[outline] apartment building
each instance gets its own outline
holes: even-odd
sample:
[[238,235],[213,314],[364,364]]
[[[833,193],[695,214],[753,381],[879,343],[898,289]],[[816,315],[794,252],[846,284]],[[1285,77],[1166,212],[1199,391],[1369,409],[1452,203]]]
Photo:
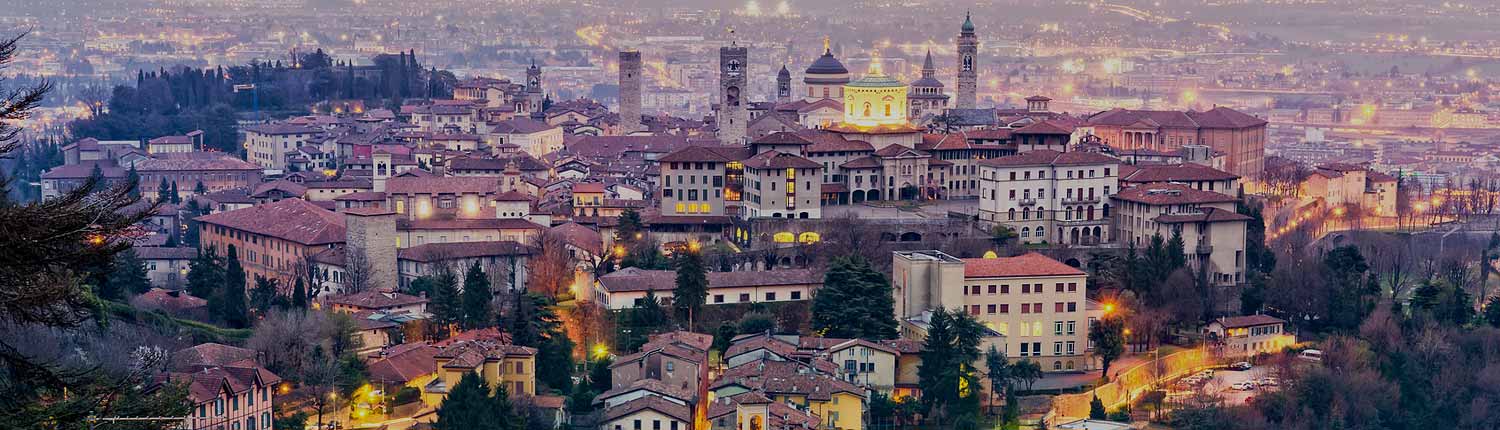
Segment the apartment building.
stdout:
[[739,185],[744,171],[741,161],[749,155],[745,148],[690,146],[665,155],[657,160],[661,168],[660,191],[658,197],[660,213],[664,215],[725,215],[725,205],[731,202],[739,203],[742,189]]
[[345,224],[343,215],[325,209],[299,198],[290,198],[271,203],[198,217],[200,232],[199,251],[213,250],[220,257],[226,256],[228,246],[235,246],[246,275],[247,285],[254,285],[254,276],[260,276],[280,280],[283,286],[290,286],[295,278],[305,275],[307,258],[343,242],[345,238]]
[[1136,186],[1122,191],[1114,196],[1117,210],[1116,237],[1138,247],[1149,246],[1154,235],[1169,238],[1176,234],[1181,236],[1189,266],[1196,271],[1201,270],[1214,285],[1232,285],[1245,282],[1245,243],[1247,222],[1252,218],[1237,213],[1235,205],[1238,199],[1221,193],[1200,190],[1184,184],[1158,183]]
[[283,123],[271,123],[247,126],[241,129],[244,133],[248,161],[267,169],[285,170],[287,165],[287,156],[294,153],[311,139],[321,134],[323,130],[313,127]]
[[980,161],[980,195],[979,218],[982,222],[1006,226],[1014,230],[1022,243],[1046,243],[1092,245],[1112,241],[1109,225],[1111,207],[1109,196],[1119,190],[1120,161],[1107,155],[1090,152],[1060,152],[1045,149]]
[[1091,370],[1096,365],[1089,353],[1087,334],[1092,323],[1102,315],[1102,311],[1092,306],[1085,296],[1087,273],[1038,253],[1029,253],[1013,257],[959,259],[939,251],[894,251],[892,276],[898,319],[907,320],[939,307],[968,313],[1004,338],[1005,350],[1013,357],[1036,362],[1046,371]]
[[761,153],[744,161],[745,183],[744,210],[741,214],[747,218],[763,217],[813,219],[821,218],[821,185],[822,165],[800,156],[771,150]]

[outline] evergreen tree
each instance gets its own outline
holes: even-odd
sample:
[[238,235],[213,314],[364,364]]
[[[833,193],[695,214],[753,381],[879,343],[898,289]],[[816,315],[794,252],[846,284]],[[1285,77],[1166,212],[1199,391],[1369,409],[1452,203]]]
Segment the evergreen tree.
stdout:
[[174,204],[181,204],[181,196],[180,196],[177,183],[172,181],[169,192],[170,194],[170,202]]
[[621,244],[627,248],[632,248],[637,241],[643,238],[644,230],[644,223],[639,213],[635,209],[631,208],[621,213],[618,218],[619,222],[616,231],[616,243]]
[[164,202],[169,201],[170,197],[170,186],[166,178],[164,176],[159,183],[157,190],[157,197],[156,201],[160,202]]
[[961,311],[950,312],[942,307],[933,311],[924,345],[923,362],[918,369],[919,384],[923,393],[922,400],[928,410],[928,415],[942,422],[951,418],[970,416],[977,413],[977,397],[974,389],[967,387],[978,387],[979,380],[975,372],[974,363],[980,356],[979,344],[986,329],[970,315]]
[[206,188],[202,181],[197,181],[195,186],[193,192],[195,196],[201,196],[207,193]]
[[986,378],[990,381],[990,393],[992,402],[998,394],[1009,391],[1009,383],[1010,379],[1009,370],[1009,364],[1006,356],[998,350],[995,346],[992,345],[985,353]]
[[495,412],[491,410],[492,402],[487,385],[477,372],[465,372],[458,383],[453,386],[437,410],[437,419],[432,426],[438,430],[459,430],[496,429],[498,423],[493,420]]
[[648,341],[649,335],[667,331],[670,319],[653,290],[648,289],[641,305],[634,307],[626,312],[626,324],[621,324],[619,328],[621,332],[616,338],[619,347],[627,351],[634,351],[638,349]]
[[1493,297],[1484,305],[1483,312],[1486,322],[1493,327],[1500,327],[1500,297]]
[[812,313],[812,328],[819,336],[838,338],[860,338],[869,340],[896,339],[898,325],[894,318],[894,301],[892,289],[884,275],[874,269],[861,256],[836,257],[825,274],[824,285],[813,298]]
[[246,292],[246,274],[240,262],[235,246],[229,245],[225,259],[227,264],[224,271],[222,287],[209,297],[210,308],[219,319],[232,328],[243,328],[248,326],[249,322]]
[[1094,395],[1090,403],[1089,419],[1102,420],[1107,419],[1107,412],[1101,399],[1096,395]]
[[444,269],[433,277],[428,308],[432,315],[431,321],[439,338],[446,338],[454,326],[463,321],[463,312],[462,301],[458,287],[457,276],[450,270]]
[[198,254],[190,263],[187,278],[187,291],[194,296],[206,299],[210,298],[214,292],[224,281],[224,272],[223,261],[216,255],[214,248],[210,247]]
[[254,275],[254,281],[255,285],[250,294],[250,304],[257,314],[262,315],[266,314],[271,308],[278,296],[277,292],[279,283],[278,280],[264,277],[260,275]]
[[140,198],[140,192],[139,188],[141,179],[135,166],[132,164],[128,172],[126,180],[126,184],[130,186],[131,188],[129,195],[133,198]]
[[466,272],[464,283],[464,288],[462,292],[463,324],[464,329],[475,329],[487,327],[493,325],[492,307],[493,295],[488,277],[483,271],[477,259]]
[[612,388],[612,373],[610,369],[612,361],[609,357],[600,357],[592,362],[588,378],[591,390],[597,393],[602,393]]
[[308,300],[309,298],[302,277],[298,277],[295,281],[291,302],[292,307],[299,309],[306,309],[309,305]]
[[105,278],[100,290],[101,298],[118,301],[124,301],[128,296],[144,293],[151,287],[144,264],[137,257],[132,247],[116,255],[110,271]]
[[708,292],[708,281],[701,253],[697,250],[690,250],[677,257],[675,288],[673,294],[673,306],[679,319],[687,322],[689,330],[693,329],[694,317],[700,315],[700,311],[706,300]]

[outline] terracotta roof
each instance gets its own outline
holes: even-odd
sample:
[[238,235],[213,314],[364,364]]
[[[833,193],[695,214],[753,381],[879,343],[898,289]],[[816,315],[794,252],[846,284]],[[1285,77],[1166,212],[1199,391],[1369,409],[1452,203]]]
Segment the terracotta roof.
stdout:
[[1093,125],[1129,126],[1141,123],[1152,126],[1187,128],[1197,128],[1199,124],[1184,112],[1173,111],[1129,110],[1121,108],[1117,108],[1095,114],[1088,118],[1088,124]]
[[661,162],[726,162],[738,160],[740,158],[733,158],[726,156],[725,151],[720,151],[704,146],[687,146],[661,157],[656,161]]
[[1371,170],[1367,172],[1367,181],[1374,183],[1397,182],[1398,180],[1396,177],[1383,173]]
[[[823,280],[822,275],[810,269],[783,269],[749,272],[706,272],[710,289],[722,288],[779,286],[788,285],[820,285]],[[671,270],[647,270],[631,267],[607,274],[599,278],[598,282],[609,292],[647,291],[653,289],[657,291],[669,291],[675,288],[676,272]]]
[[984,258],[975,258],[963,259],[965,278],[1021,277],[1050,276],[1087,275],[1083,271],[1036,252],[1030,252],[1014,257]]
[[[643,217],[643,222],[648,225],[728,225],[733,222],[733,218],[726,215],[670,215],[648,214]],[[616,220],[618,217],[608,217],[605,221]]]
[[1275,324],[1282,324],[1286,322],[1281,319],[1267,315],[1259,314],[1254,315],[1225,317],[1221,317],[1214,321],[1228,328],[1237,328]]
[[817,153],[842,152],[853,152],[874,151],[874,146],[864,140],[850,140],[839,134],[818,130],[807,130],[798,132],[800,136],[815,143],[806,147],[805,152],[810,154]]
[[136,170],[143,172],[168,171],[216,170],[249,171],[260,171],[261,167],[224,153],[212,152],[190,152],[188,153],[178,153],[158,154],[135,163]]
[[1316,166],[1317,169],[1321,169],[1342,172],[1362,172],[1367,169],[1363,166],[1345,163],[1329,163]]
[[398,249],[398,259],[419,262],[431,262],[470,258],[500,256],[532,255],[533,251],[531,247],[512,241],[490,241],[486,242],[467,242],[433,243]]
[[1233,202],[1238,200],[1231,196],[1215,192],[1198,190],[1187,185],[1168,183],[1150,183],[1120,190],[1113,198],[1120,200],[1155,205],[1196,204],[1204,203]]
[[743,163],[744,167],[748,169],[783,169],[787,168],[814,169],[822,168],[820,164],[798,155],[771,150],[747,159]]
[[305,186],[284,180],[276,180],[257,185],[251,193],[251,197],[261,197],[272,191],[279,190],[291,197],[300,197],[305,195],[307,189]]
[[1013,134],[1033,134],[1056,135],[1070,135],[1073,131],[1073,127],[1058,123],[1055,123],[1050,120],[1043,120],[1043,121],[1031,124],[1014,131]]
[[548,231],[548,234],[556,234],[566,243],[572,245],[592,254],[597,255],[602,255],[602,251],[603,243],[602,236],[598,231],[574,222],[568,222],[563,224],[553,227]]
[[1211,222],[1250,221],[1251,217],[1231,211],[1210,207],[1200,208],[1201,212],[1195,213],[1165,214],[1157,216],[1154,220],[1158,222],[1170,224],[1180,223]]
[[606,409],[604,415],[606,421],[625,417],[646,410],[652,410],[685,423],[693,423],[692,410],[688,406],[668,401],[658,397],[646,396],[631,400],[622,404]]
[[77,164],[68,164],[54,167],[48,170],[41,175],[41,179],[81,179],[88,178],[92,173],[94,166],[98,166],[103,177],[108,178],[125,178],[128,174],[128,169],[114,165],[112,161],[83,161]]
[[811,400],[819,401],[831,399],[835,393],[848,393],[862,398],[866,397],[865,390],[853,384],[809,368],[807,364],[791,361],[758,360],[729,369],[709,388],[713,390],[732,385],[737,385],[755,390],[759,390],[768,395],[802,395]]
[[409,194],[487,194],[497,191],[499,183],[495,178],[484,177],[447,176],[449,177],[393,177],[386,180],[386,195]]
[[873,156],[867,156],[859,158],[847,162],[839,166],[844,169],[875,168],[881,167],[882,165],[879,159]]
[[386,201],[386,196],[384,192],[362,191],[342,195],[333,199],[336,201]]
[[1153,165],[1135,165],[1127,177],[1122,165],[1121,181],[1137,183],[1198,181],[1217,181],[1238,179],[1239,176],[1203,165],[1190,163],[1183,164]]
[[343,216],[300,198],[290,198],[266,204],[203,216],[196,218],[199,222],[226,227],[295,242],[305,245],[322,245],[343,242],[345,233]]
[[1244,128],[1265,125],[1268,121],[1225,107],[1216,107],[1207,111],[1202,112],[1188,111],[1187,115],[1194,119],[1202,128]]
[[210,342],[197,345],[174,352],[170,358],[172,369],[186,369],[195,366],[215,366],[242,365],[254,363],[258,353],[254,350]]
[[148,291],[137,296],[130,301],[131,305],[148,309],[160,309],[175,312],[179,312],[205,308],[207,304],[207,300],[193,296],[182,290],[167,290],[159,288],[153,288]]
[[749,352],[764,349],[785,359],[789,359],[797,354],[798,345],[794,345],[773,336],[768,336],[763,333],[759,333],[746,338],[736,340],[723,354],[726,360]]
[[221,393],[227,391],[236,395],[242,395],[257,387],[271,387],[282,380],[275,374],[263,368],[254,365],[241,367],[231,366],[200,366],[196,368],[170,372],[165,377],[167,381],[186,384],[188,388],[188,398],[195,404],[207,402],[219,398]]
[[393,346],[382,352],[382,357],[371,362],[367,367],[370,380],[398,384],[403,384],[436,372],[435,357],[439,349],[422,342],[415,342]]
[[752,141],[752,144],[779,145],[812,145],[814,142],[796,133],[790,132],[775,132]]
[[531,134],[549,130],[556,127],[545,122],[527,118],[518,117],[498,122],[494,125],[491,131],[498,134]]
[[428,303],[428,299],[401,293],[376,291],[375,290],[343,295],[334,295],[322,299],[325,303],[365,309],[377,310]]
[[259,124],[242,127],[241,130],[260,134],[271,135],[306,134],[322,133],[322,130],[318,128],[286,123],[270,123],[268,124]]
[[1091,152],[1063,152],[1041,149],[1014,155],[984,160],[979,163],[984,166],[997,167],[1030,166],[1048,166],[1118,164],[1119,160],[1104,154]]
[[890,144],[876,151],[874,155],[878,157],[884,158],[908,156],[921,157],[931,156],[925,152],[899,144]]
[[695,394],[686,387],[680,388],[666,385],[663,381],[648,378],[631,381],[613,381],[620,385],[595,395],[594,404],[604,403],[608,400],[624,394],[641,391],[651,392],[661,396],[686,401],[694,398]]

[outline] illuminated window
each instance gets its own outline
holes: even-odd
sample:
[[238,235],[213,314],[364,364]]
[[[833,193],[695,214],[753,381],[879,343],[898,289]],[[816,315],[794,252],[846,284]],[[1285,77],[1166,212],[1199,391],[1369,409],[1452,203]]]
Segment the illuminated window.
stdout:
[[699,212],[702,213],[709,213],[711,212],[710,205],[706,203],[699,205]]
[[820,235],[815,232],[805,232],[800,235],[798,240],[800,243],[809,244],[816,243],[820,241]]
[[677,203],[675,208],[676,212],[680,214],[685,212],[685,204],[683,203]]
[[793,233],[789,232],[782,232],[776,233],[773,237],[773,241],[777,243],[793,243],[796,237]]

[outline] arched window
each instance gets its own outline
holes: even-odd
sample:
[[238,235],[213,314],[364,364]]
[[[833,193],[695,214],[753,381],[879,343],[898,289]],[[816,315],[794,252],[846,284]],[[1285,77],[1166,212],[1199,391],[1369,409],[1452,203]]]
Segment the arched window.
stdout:
[[888,117],[891,116],[891,104],[888,102],[884,104],[884,115]]
[[1041,238],[1045,240],[1045,231],[1044,227],[1040,226],[1038,228],[1037,226],[1035,233],[1036,233],[1036,237]]
[[806,244],[810,244],[815,243],[820,241],[820,235],[815,232],[803,232],[799,237],[798,242]]
[[1020,236],[1021,238],[1025,238],[1030,237],[1030,228],[1028,227],[1023,227],[1020,231]]
[[863,106],[863,116],[867,117],[871,116],[871,104],[867,102],[865,102]]
[[1014,208],[1010,208],[1008,211],[1008,220],[1015,220],[1015,212],[1016,212]]
[[1062,369],[1062,365],[1060,361],[1054,361],[1053,370],[1060,370]]
[[796,237],[793,233],[789,232],[778,232],[773,237],[773,241],[777,243],[793,243]]

